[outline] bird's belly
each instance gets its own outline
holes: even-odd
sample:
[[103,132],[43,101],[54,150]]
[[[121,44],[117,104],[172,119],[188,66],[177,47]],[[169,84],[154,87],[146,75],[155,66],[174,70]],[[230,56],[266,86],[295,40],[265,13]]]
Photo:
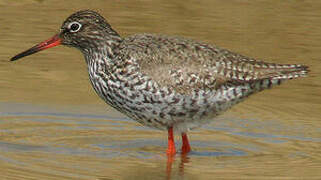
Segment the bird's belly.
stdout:
[[173,94],[169,93],[169,91],[165,89],[154,92],[121,87],[116,88],[115,86],[110,84],[106,86],[106,89],[102,88],[103,86],[92,83],[99,96],[108,104],[129,117],[145,126],[163,130],[165,130],[170,127],[174,127],[176,131],[184,132],[190,129],[195,128],[207,123],[217,115],[216,109],[214,104],[209,102],[205,103],[200,98],[196,99],[191,96],[184,96],[173,92]]
[[[228,89],[223,94],[218,91],[209,91],[197,90],[190,94],[181,94],[165,87],[157,87],[157,85],[151,85],[146,89],[147,85],[141,84],[138,86],[123,85],[126,83],[119,80],[115,81],[111,79],[97,79],[91,78],[91,82],[98,95],[108,104],[132,119],[135,120],[144,125],[158,129],[166,129],[170,127],[182,132],[198,127],[211,121],[216,116],[230,107],[234,104],[233,100],[237,100],[237,96],[233,95],[233,89]],[[149,84],[154,82],[145,82]],[[227,99],[232,97],[232,99]]]

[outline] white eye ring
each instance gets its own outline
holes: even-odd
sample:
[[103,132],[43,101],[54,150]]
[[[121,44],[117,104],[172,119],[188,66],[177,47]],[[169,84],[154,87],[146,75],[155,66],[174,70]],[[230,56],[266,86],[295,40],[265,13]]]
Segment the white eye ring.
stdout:
[[72,32],[78,32],[82,26],[79,22],[73,21],[75,22],[71,22],[68,26],[69,31]]

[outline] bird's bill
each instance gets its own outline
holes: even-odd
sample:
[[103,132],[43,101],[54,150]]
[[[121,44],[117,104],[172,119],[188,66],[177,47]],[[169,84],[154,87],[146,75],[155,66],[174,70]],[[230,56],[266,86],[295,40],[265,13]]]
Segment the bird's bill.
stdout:
[[12,58],[11,57],[11,61],[14,61],[19,59],[25,56],[26,56],[39,52],[39,51],[47,49],[61,44],[61,37],[60,39],[59,34],[56,34],[56,35],[49,39],[40,43],[25,51],[17,55]]

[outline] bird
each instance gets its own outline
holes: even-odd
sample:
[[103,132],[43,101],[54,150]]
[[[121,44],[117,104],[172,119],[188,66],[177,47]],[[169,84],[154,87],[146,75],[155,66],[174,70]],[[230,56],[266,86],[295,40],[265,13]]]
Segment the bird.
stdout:
[[52,37],[13,57],[11,62],[21,58],[58,45],[64,45],[79,49],[84,56],[88,69],[89,79],[93,88],[98,95],[102,99],[109,105],[130,118],[146,126],[161,130],[168,131],[168,139],[167,154],[172,155],[176,153],[174,138],[174,133],[182,136],[181,154],[188,154],[191,149],[187,134],[191,130],[216,120],[216,117],[253,94],[278,85],[287,80],[307,76],[309,71],[308,66],[299,64],[280,64],[267,62],[248,57],[214,45],[179,36],[146,33],[136,34],[125,37],[120,36],[111,26],[104,17],[94,10],[80,10],[69,16],[63,23],[58,33]]

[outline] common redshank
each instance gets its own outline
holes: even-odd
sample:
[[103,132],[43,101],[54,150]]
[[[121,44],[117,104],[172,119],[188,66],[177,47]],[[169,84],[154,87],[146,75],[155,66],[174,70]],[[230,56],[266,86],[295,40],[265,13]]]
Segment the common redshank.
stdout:
[[146,126],[168,131],[168,143],[167,154],[176,154],[173,131],[182,135],[182,153],[187,153],[191,150],[186,132],[214,120],[216,116],[223,112],[252,94],[279,84],[285,80],[306,76],[308,72],[308,67],[303,65],[269,63],[244,56],[216,46],[185,38],[162,35],[148,34],[137,34],[122,38],[99,13],[91,10],[81,10],[68,17],[63,23],[58,34],[47,40],[13,57],[12,61],[48,48],[56,46],[61,44],[77,48],[83,53],[88,67],[90,81],[97,94],[109,105],[131,118]]

